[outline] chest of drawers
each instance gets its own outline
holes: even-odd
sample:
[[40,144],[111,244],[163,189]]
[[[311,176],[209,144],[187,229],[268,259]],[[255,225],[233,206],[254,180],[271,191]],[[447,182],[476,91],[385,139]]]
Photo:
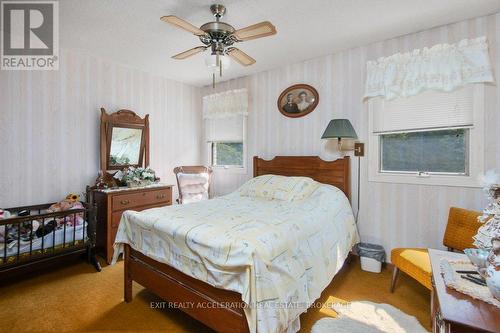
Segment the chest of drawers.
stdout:
[[144,187],[144,188],[116,190],[95,190],[93,193],[93,199],[97,207],[97,227],[96,244],[98,252],[104,256],[109,265],[113,256],[113,245],[122,214],[126,210],[140,211],[151,208],[172,205],[172,186],[166,185],[164,186]]

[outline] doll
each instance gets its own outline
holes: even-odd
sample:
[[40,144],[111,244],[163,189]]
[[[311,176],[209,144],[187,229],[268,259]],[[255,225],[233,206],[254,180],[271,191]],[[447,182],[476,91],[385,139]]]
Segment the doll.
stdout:
[[[11,217],[11,216],[10,212],[2,209],[0,209],[0,220],[6,219]],[[4,242],[5,238],[5,225],[1,225],[3,226],[0,226],[0,242]]]

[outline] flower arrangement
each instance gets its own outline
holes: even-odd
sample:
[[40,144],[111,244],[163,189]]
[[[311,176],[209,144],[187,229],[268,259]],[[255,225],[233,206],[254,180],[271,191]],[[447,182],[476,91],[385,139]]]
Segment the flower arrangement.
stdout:
[[493,170],[489,170],[482,178],[483,190],[487,197],[489,202],[487,206],[483,211],[483,215],[478,217],[478,222],[484,224],[478,229],[478,233],[473,237],[474,241],[474,246],[481,249],[490,250],[492,247],[492,239],[500,236],[500,175],[496,174]]
[[127,157],[122,157],[111,155],[110,158],[110,164],[113,165],[126,165],[130,164],[130,159]]
[[132,187],[146,186],[154,183],[156,179],[155,175],[155,171],[150,168],[149,166],[145,168],[141,167],[136,168],[131,166],[117,172],[114,177],[122,182],[127,184],[127,186]]

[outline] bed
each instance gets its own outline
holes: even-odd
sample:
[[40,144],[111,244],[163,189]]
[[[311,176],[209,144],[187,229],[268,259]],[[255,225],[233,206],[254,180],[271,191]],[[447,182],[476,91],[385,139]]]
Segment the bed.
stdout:
[[310,177],[316,181],[299,179],[305,190],[296,197],[301,200],[269,200],[253,193],[258,186],[250,182],[234,193],[204,202],[152,209],[141,212],[128,211],[123,214],[115,242],[115,260],[120,253],[124,252],[124,294],[126,303],[132,300],[132,281],[136,281],[166,301],[219,332],[297,332],[300,327],[299,317],[319,296],[342,266],[352,246],[359,240],[349,201],[349,157],[330,162],[315,157],[299,157],[277,157],[269,161],[254,157],[254,176],[253,183],[264,182],[278,177],[262,175],[299,176]]

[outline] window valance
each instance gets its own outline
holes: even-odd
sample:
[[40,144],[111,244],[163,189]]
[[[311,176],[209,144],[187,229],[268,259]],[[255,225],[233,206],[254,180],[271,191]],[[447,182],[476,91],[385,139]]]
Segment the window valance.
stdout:
[[248,94],[247,89],[239,89],[208,95],[203,97],[203,119],[215,119],[228,118],[238,116],[246,116],[248,113]]
[[438,44],[430,48],[418,49],[405,53],[398,53],[391,56],[367,62],[367,76],[364,99],[379,96],[390,99],[400,96],[406,97],[415,95],[425,90],[431,89],[443,91],[452,91],[468,83],[493,82],[493,76],[488,51],[488,46],[485,36],[474,39],[465,39],[455,44]]

